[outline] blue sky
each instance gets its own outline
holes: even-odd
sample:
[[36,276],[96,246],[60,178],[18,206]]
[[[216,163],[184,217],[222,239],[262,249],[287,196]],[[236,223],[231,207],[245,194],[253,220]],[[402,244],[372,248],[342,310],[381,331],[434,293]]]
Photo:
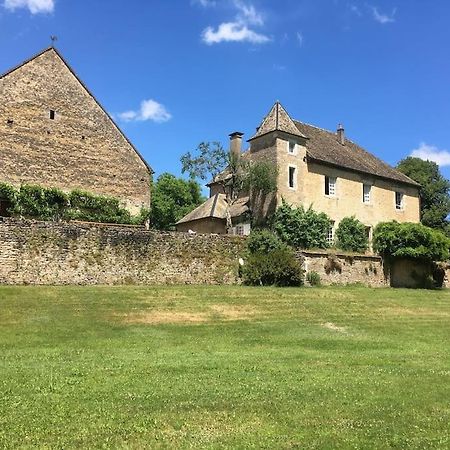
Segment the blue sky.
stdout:
[[49,35],[58,35],[57,47],[143,155],[158,174],[165,171],[180,174],[180,155],[196,148],[201,141],[218,140],[227,145],[229,132],[242,131],[248,139],[275,101],[279,100],[293,118],[332,130],[342,121],[348,137],[391,164],[412,153],[438,161],[445,176],[450,177],[450,4],[447,0],[352,0],[127,0],[0,0],[0,73],[5,71],[49,45]]

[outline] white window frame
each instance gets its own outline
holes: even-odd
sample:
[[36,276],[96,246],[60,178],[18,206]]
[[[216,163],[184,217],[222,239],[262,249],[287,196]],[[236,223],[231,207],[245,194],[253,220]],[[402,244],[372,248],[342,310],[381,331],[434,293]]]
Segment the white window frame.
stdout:
[[[395,209],[398,211],[403,211],[405,208],[405,196],[403,192],[399,191],[395,191],[394,198],[395,205]],[[400,203],[397,202],[397,195],[401,196],[400,197]]]
[[[297,181],[298,173],[297,166],[293,165],[289,165],[288,168],[288,188],[291,190],[297,190]],[[293,176],[293,186],[290,185],[290,169],[294,169]]]
[[[288,141],[287,142],[287,153],[291,155],[296,155],[297,153],[297,145],[295,141],[290,140]],[[291,145],[293,146],[292,151],[291,150]]]
[[335,237],[335,233],[334,226],[335,228],[335,223],[336,222],[332,221],[330,226],[328,230],[327,231],[327,235],[326,239],[329,246],[332,246],[334,243]]
[[[372,185],[371,184],[363,183],[363,203],[366,204],[370,204],[371,202],[372,189]],[[368,192],[366,192],[366,188],[368,188]]]
[[330,197],[335,197],[337,192],[337,177],[330,176],[326,175],[325,178],[325,183],[328,178],[328,192],[327,194],[325,189],[325,196]]

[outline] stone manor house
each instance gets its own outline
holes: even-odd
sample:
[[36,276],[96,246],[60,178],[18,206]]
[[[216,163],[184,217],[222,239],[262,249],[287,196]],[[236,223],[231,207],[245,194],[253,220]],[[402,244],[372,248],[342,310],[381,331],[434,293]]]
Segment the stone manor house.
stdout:
[[[36,184],[49,187],[56,187],[66,191],[81,189],[97,194],[118,197],[132,213],[138,213],[141,207],[149,207],[152,170],[136,149],[55,48],[51,47],[0,76],[0,181],[19,186],[23,184]],[[0,215],[4,212],[0,201]]]
[[[283,200],[293,205],[313,206],[315,210],[324,212],[333,220],[333,227],[329,230],[328,241],[333,243],[335,230],[342,218],[353,215],[366,225],[367,235],[371,241],[373,227],[382,221],[420,222],[419,184],[371,154],[345,136],[343,127],[339,126],[335,133],[292,119],[277,101],[249,141],[250,147],[245,153],[241,151],[242,132],[230,134],[230,150],[240,157],[251,161],[260,160],[273,161],[278,168],[277,192],[263,199],[250,195],[241,196],[229,209],[233,225],[232,233],[249,234],[251,218],[268,217]],[[210,198],[203,204],[180,220],[176,228],[181,231],[191,230],[199,232],[227,233],[226,221],[227,205],[222,180],[228,175],[226,170],[209,184]]]

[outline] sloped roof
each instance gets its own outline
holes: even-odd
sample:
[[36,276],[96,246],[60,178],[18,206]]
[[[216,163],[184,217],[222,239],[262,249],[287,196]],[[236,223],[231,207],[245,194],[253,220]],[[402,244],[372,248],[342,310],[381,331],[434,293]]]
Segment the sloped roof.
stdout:
[[[178,221],[177,224],[179,224],[207,218],[226,219],[227,203],[225,194],[216,194],[209,198],[202,204]],[[247,202],[248,204],[249,197],[242,197],[233,203],[230,208],[231,217],[237,217],[249,210]]]
[[89,95],[106,115],[113,125],[123,137],[136,153],[151,174],[155,173],[153,170],[141,154],[134,145],[128,138],[125,134],[98,100],[79,77],[68,63],[56,48],[51,46],[36,54],[24,61],[18,65],[8,70],[4,73],[0,75],[0,80],[4,78],[15,71],[19,69],[28,63],[34,60],[48,52],[52,52],[59,58],[72,74],[85,90]]
[[248,140],[250,141],[256,138],[275,131],[281,131],[296,136],[305,137],[299,129],[295,125],[295,124],[281,104],[277,101],[274,105],[270,111],[263,120],[261,124],[258,128],[256,134]]
[[308,137],[306,144],[308,158],[321,162],[367,174],[376,176],[416,186],[420,186],[416,182],[378,158],[347,138],[346,137],[344,146],[340,143],[336,133],[294,120],[295,125],[301,133]]

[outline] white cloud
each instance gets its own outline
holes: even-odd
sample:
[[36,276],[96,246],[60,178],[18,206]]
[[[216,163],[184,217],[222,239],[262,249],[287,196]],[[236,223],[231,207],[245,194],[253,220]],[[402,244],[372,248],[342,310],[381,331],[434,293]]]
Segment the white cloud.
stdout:
[[233,0],[232,3],[237,12],[234,20],[222,23],[216,28],[209,26],[202,33],[202,41],[209,45],[225,42],[249,42],[255,44],[261,44],[271,41],[269,37],[250,28],[252,26],[264,26],[264,20],[263,15],[251,4],[246,3],[242,0]]
[[172,116],[166,109],[163,105],[159,103],[152,99],[144,100],[141,102],[140,109],[136,111],[131,110],[118,114],[118,118],[122,120],[127,122],[132,121],[146,121],[150,120],[157,123],[161,123],[166,122],[172,118]]
[[358,16],[361,17],[362,15],[362,13],[360,9],[355,5],[353,4],[349,6],[351,12],[352,12]]
[[444,167],[445,166],[450,166],[450,152],[446,150],[439,150],[436,146],[425,144],[427,143],[422,142],[419,147],[411,152],[410,156],[419,158],[425,160],[434,161],[440,166]]
[[390,15],[381,13],[376,7],[372,6],[371,9],[373,14],[373,18],[378,22],[382,24],[385,24],[395,22],[395,18],[394,17],[396,13],[397,9],[395,7]]
[[55,0],[4,0],[3,6],[8,10],[13,11],[20,8],[27,8],[32,14],[45,13],[49,13],[54,12]]
[[258,33],[250,29],[244,24],[236,22],[230,22],[228,23],[222,23],[215,31],[211,26],[205,29],[202,34],[202,38],[204,42],[210,45],[222,42],[242,42],[247,41],[256,44],[264,43],[271,40],[266,36]]
[[296,34],[296,38],[299,46],[302,47],[304,40],[303,34],[302,33],[298,31]]
[[217,5],[215,0],[192,0],[192,3],[197,4],[198,4],[203,7],[209,7]]

